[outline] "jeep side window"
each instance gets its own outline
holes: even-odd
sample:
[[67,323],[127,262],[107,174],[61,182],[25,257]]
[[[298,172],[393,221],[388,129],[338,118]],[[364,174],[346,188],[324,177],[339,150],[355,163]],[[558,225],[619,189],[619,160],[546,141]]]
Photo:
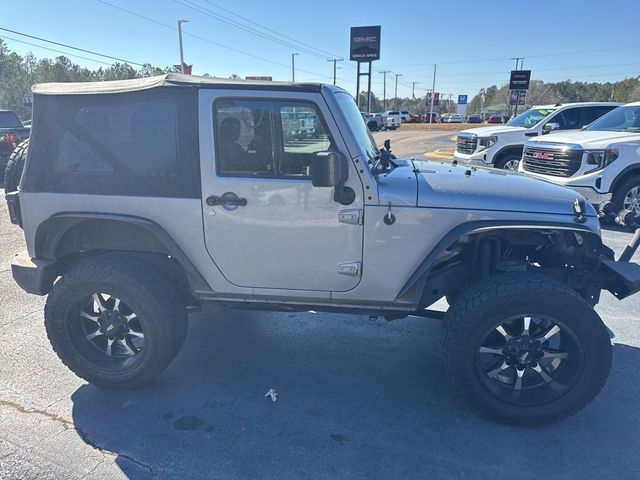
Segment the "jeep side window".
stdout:
[[216,171],[219,176],[246,176],[266,178],[309,178],[309,168],[314,153],[329,150],[332,146],[332,142],[326,131],[320,114],[315,105],[308,102],[299,102],[272,100],[227,99],[218,101],[214,105],[214,113],[216,156]]

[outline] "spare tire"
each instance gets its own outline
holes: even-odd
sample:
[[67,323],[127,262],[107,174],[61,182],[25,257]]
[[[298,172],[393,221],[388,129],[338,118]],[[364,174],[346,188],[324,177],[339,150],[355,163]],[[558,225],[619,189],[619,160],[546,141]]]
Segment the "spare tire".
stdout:
[[16,147],[10,156],[5,171],[5,194],[16,190],[18,186],[27,156],[29,143],[29,139],[26,139]]

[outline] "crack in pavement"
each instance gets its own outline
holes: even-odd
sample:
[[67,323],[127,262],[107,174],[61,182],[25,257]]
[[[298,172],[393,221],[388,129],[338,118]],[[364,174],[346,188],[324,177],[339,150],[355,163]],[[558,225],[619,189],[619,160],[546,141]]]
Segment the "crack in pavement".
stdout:
[[42,309],[38,309],[31,311],[17,317],[5,323],[1,324],[0,323],[0,328],[8,325],[26,317],[27,317],[40,311]]
[[[88,437],[87,433],[80,429],[70,421],[58,415],[42,409],[28,408],[16,402],[0,399],[0,406],[4,406],[24,414],[34,414],[43,416],[63,426],[65,430],[74,429],[83,441],[83,442],[104,455],[115,456],[126,460],[148,471],[151,477],[155,479],[155,473],[152,467],[126,454],[113,452],[99,446]],[[100,463],[91,470],[94,471]]]

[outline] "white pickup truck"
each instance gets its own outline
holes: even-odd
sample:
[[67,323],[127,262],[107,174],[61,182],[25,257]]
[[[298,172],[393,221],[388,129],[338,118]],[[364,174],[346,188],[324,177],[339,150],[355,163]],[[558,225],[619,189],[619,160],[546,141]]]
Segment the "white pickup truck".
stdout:
[[385,131],[389,129],[394,130],[400,128],[403,121],[402,115],[400,111],[388,111],[383,113],[383,122],[382,127]]
[[493,166],[500,169],[517,170],[523,151],[524,144],[532,137],[544,135],[557,130],[577,130],[591,123],[621,104],[610,102],[574,103],[536,106],[513,118],[505,125],[474,128],[458,132],[456,149],[454,158],[460,162],[486,166]]
[[608,113],[581,131],[558,134],[545,138],[533,139],[526,143],[519,171],[574,189],[594,204],[611,199],[616,213],[624,209],[633,211],[636,215],[640,215],[640,101],[622,106]]

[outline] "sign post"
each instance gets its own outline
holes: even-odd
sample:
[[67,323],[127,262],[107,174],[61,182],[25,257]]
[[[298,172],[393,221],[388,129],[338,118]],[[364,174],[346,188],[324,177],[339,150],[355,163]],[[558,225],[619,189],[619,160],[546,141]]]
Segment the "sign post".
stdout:
[[510,104],[513,100],[515,104],[514,113],[514,118],[517,114],[518,106],[520,103],[524,104],[524,99],[530,83],[531,70],[511,70],[509,90],[510,90]]
[[[350,61],[357,61],[356,103],[360,109],[360,77],[364,75],[368,77],[367,98],[367,111],[370,111],[372,62],[380,59],[380,40],[381,26],[367,26],[363,27],[352,27],[350,33]],[[361,72],[361,63],[368,63],[368,70],[365,72]]]

